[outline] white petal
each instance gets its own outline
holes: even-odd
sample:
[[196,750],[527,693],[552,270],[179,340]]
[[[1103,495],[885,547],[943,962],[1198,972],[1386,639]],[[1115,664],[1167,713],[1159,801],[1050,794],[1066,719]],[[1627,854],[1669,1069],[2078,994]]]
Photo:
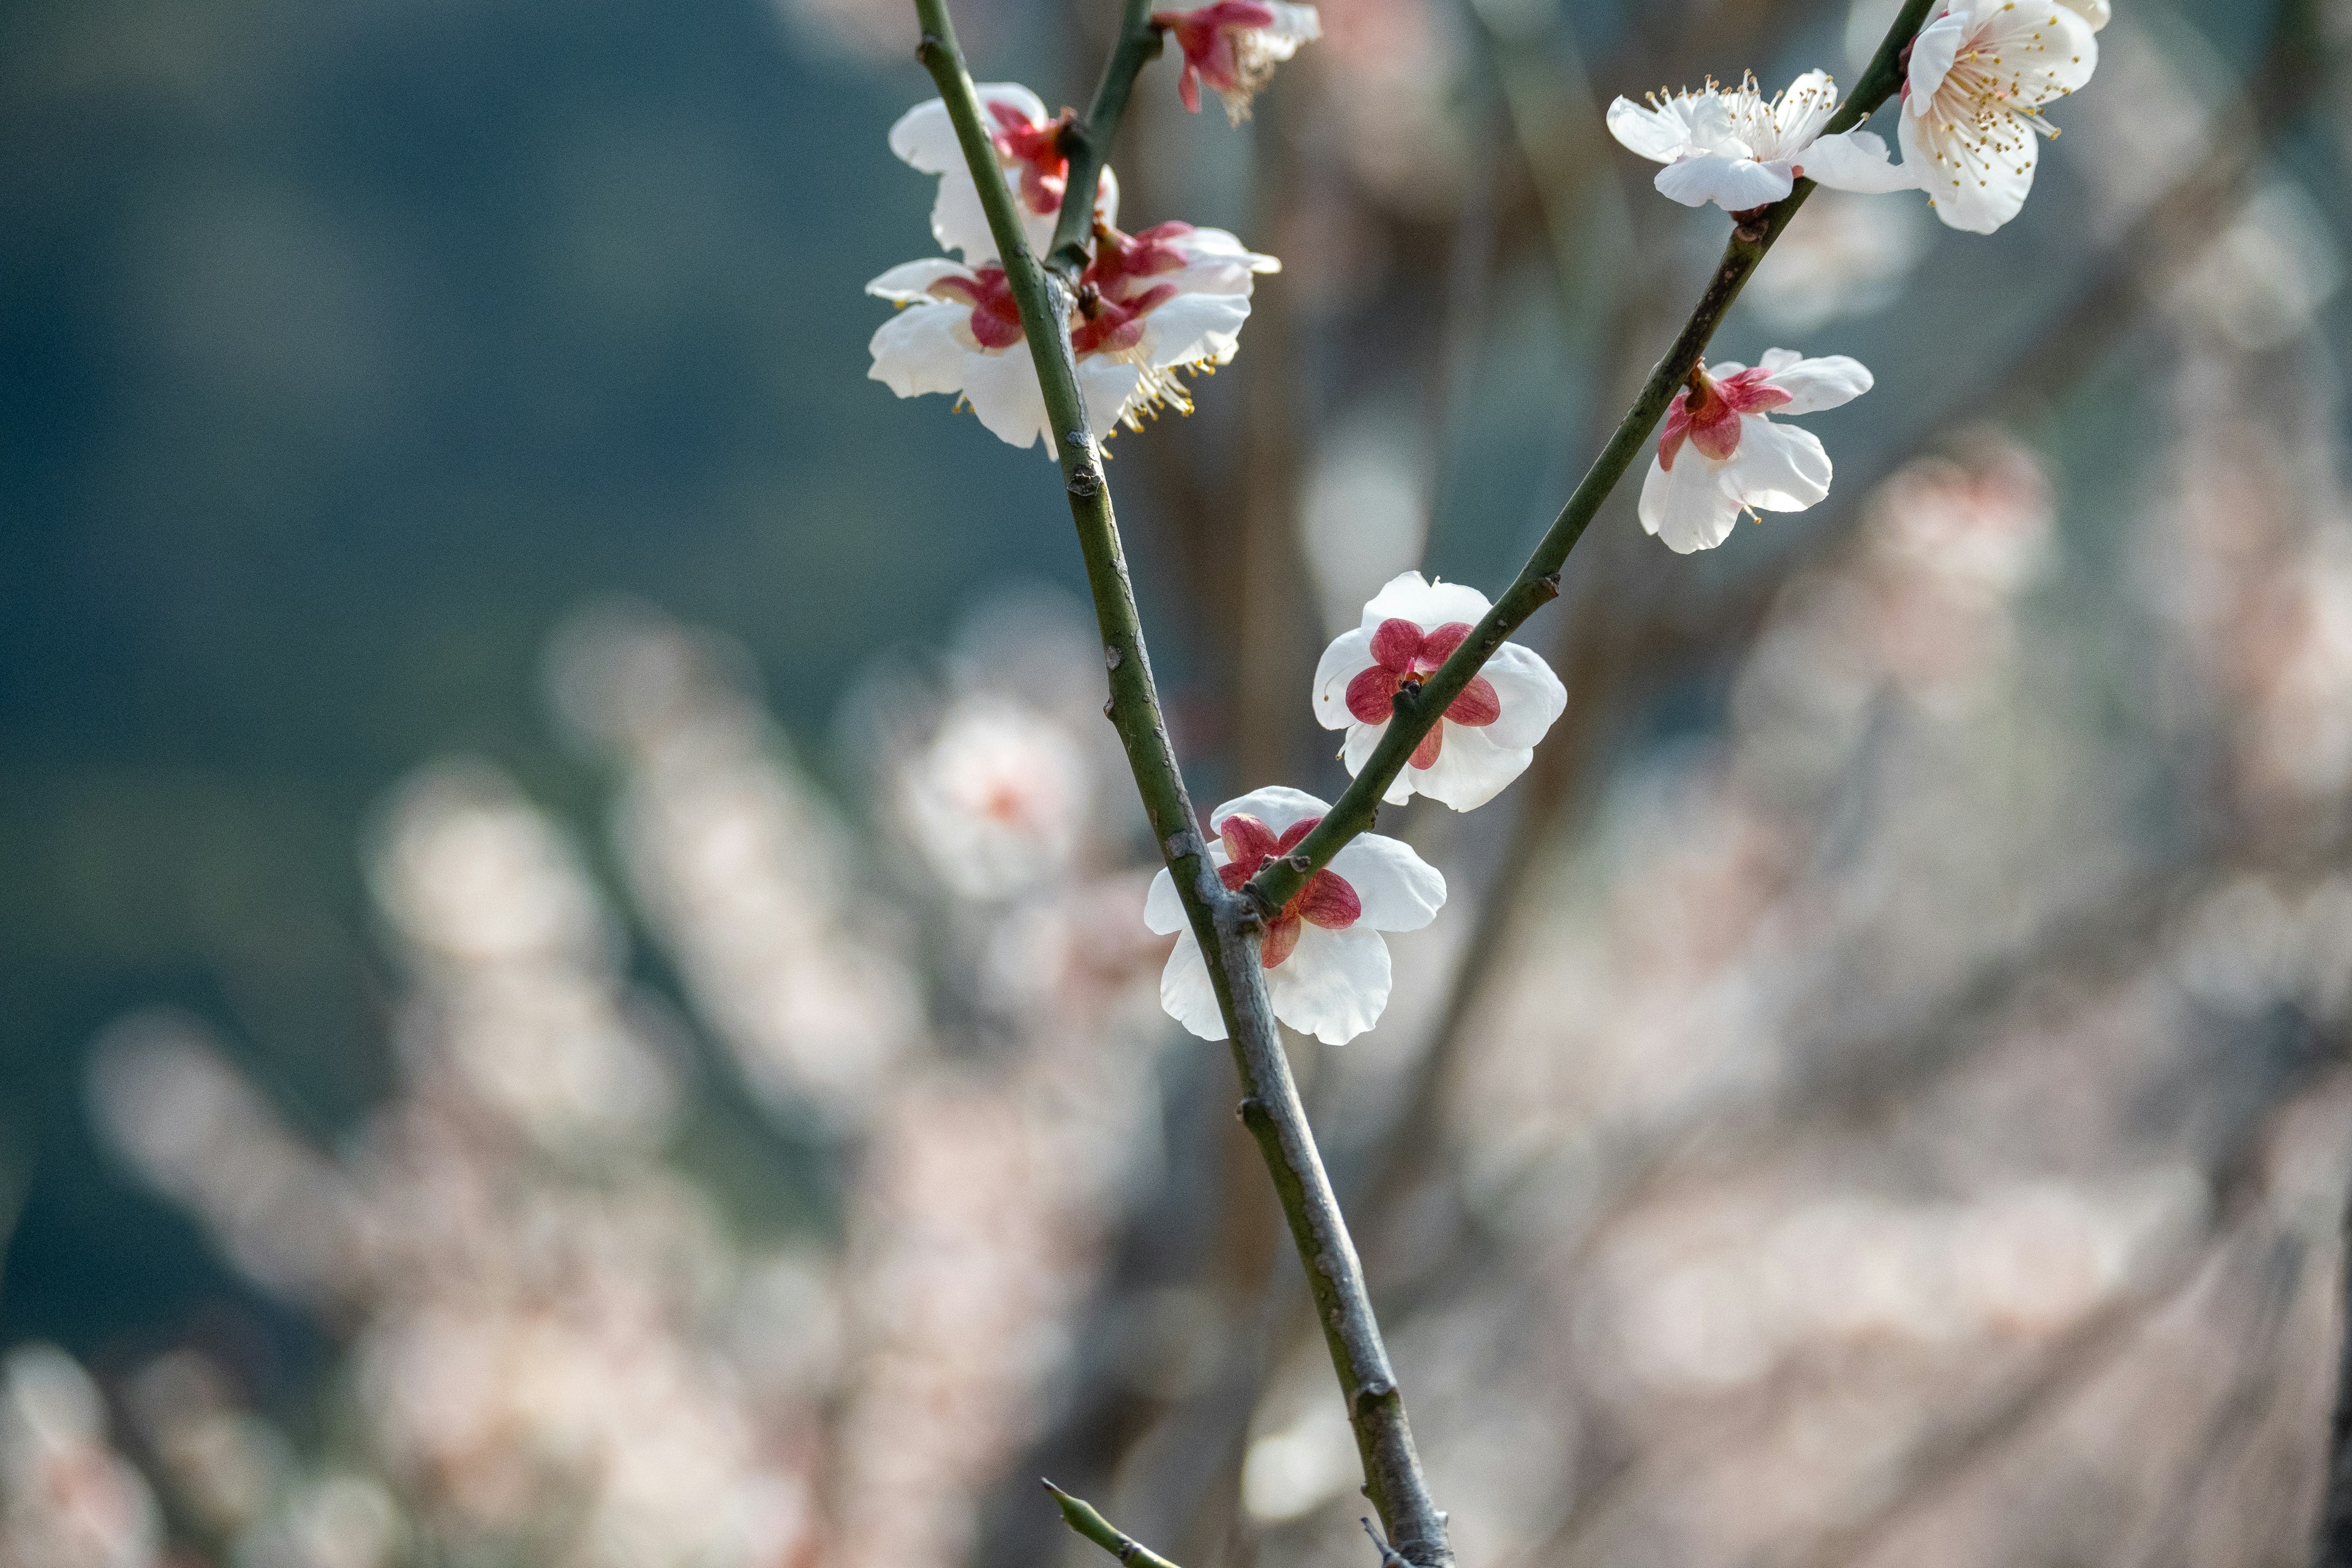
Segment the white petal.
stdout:
[[1360,626],[1369,632],[1389,618],[1402,618],[1428,629],[1456,622],[1475,625],[1492,606],[1484,595],[1465,584],[1426,581],[1418,571],[1408,571],[1391,579],[1367,605]]
[[1288,0],[1270,0],[1269,7],[1275,14],[1274,23],[1260,31],[1272,45],[1280,48],[1280,58],[1287,59],[1299,45],[1320,38],[1322,35],[1318,11],[1313,5],[1292,3]]
[[887,139],[893,153],[919,171],[935,174],[963,166],[961,146],[942,99],[934,98],[912,107],[891,126]]
[[867,294],[904,303],[937,302],[929,291],[931,286],[944,278],[972,279],[971,269],[943,258],[929,258],[900,264],[872,279],[865,288]]
[[[936,240],[943,249],[960,252],[972,267],[999,260],[999,252],[974,181],[961,163],[941,175],[929,225]],[[1050,238],[1055,216],[1032,214],[1016,195],[1016,207],[1021,213],[1024,237],[1033,252],[1042,250]]]
[[1691,150],[1690,126],[1686,117],[1668,108],[1649,109],[1621,96],[1612,102],[1607,112],[1607,127],[1614,137],[1630,151],[1655,162],[1670,163]]
[[[1565,687],[1545,660],[1532,649],[1517,643],[1506,641],[1480,670],[1493,686],[1501,703],[1501,713],[1495,723],[1480,731],[1497,747],[1511,749],[1535,746],[1564,710],[1568,700]],[[1469,727],[1456,726],[1445,743],[1450,747],[1455,736]]]
[[1880,194],[1918,187],[1916,174],[1909,166],[1894,164],[1883,138],[1870,132],[1849,132],[1818,138],[1803,148],[1794,160],[1799,173],[1821,185],[1832,189],[1866,194]]
[[1774,416],[1797,416],[1839,406],[1869,391],[1874,381],[1869,370],[1852,357],[1842,355],[1800,358],[1792,351],[1773,350],[1765,356],[1762,366],[1769,371],[1767,384],[1790,395],[1790,402],[1769,410]]
[[1077,379],[1090,429],[1098,440],[1109,438],[1139,399],[1142,370],[1134,364],[1090,354],[1077,363]]
[[1319,660],[1314,678],[1312,702],[1317,719],[1327,729],[1341,729],[1354,721],[1346,702],[1347,687],[1358,675],[1376,662],[1370,651],[1370,631],[1360,627],[1343,633],[1329,645]]
[[1834,84],[1828,73],[1818,68],[1803,73],[1781,94],[1773,116],[1780,148],[1787,150],[1800,149],[1811,142],[1836,107],[1837,96]]
[[1712,201],[1729,212],[1744,211],[1781,200],[1790,194],[1794,181],[1788,162],[1764,163],[1747,157],[1705,154],[1680,159],[1661,171],[1654,182],[1659,192],[1685,205],[1697,206]]
[[1343,1044],[1377,1024],[1391,990],[1391,963],[1386,943],[1378,931],[1360,922],[1343,931],[1331,931],[1306,924],[1297,945],[1286,962],[1265,973],[1270,999],[1278,1020],[1330,1046]]
[[[1351,776],[1360,774],[1388,727],[1388,721],[1375,724],[1356,723],[1351,725],[1343,742],[1341,760]],[[1410,799],[1412,793],[1411,775],[1413,771],[1409,765],[1401,770],[1383,793],[1382,799],[1387,804],[1402,805]]]
[[1180,294],[1152,310],[1144,317],[1145,333],[1137,349],[1153,367],[1167,368],[1202,363],[1223,364],[1231,360],[1237,347],[1237,335],[1251,312],[1247,296],[1233,294]]
[[2017,215],[2030,192],[2038,158],[2039,138],[2026,122],[2012,114],[1994,115],[1991,135],[1971,121],[1949,124],[1939,117],[1903,116],[1897,130],[1906,164],[1916,167],[1938,218],[1948,227],[1977,233],[1992,233]]
[[1024,342],[1003,350],[967,354],[961,392],[984,427],[1015,447],[1031,447],[1041,436],[1051,437],[1050,423],[1028,345]]
[[2110,19],[2110,0],[2059,0],[2060,3],[2084,19],[2094,32],[2103,29]]
[[1739,514],[1738,503],[1723,491],[1717,468],[1686,444],[1672,471],[1664,469],[1654,459],[1640,498],[1639,515],[1645,531],[1660,539],[1679,554],[1715,547],[1727,538]]
[[968,308],[948,302],[933,302],[908,307],[880,325],[869,342],[873,361],[868,378],[883,383],[900,397],[961,392],[970,363],[978,356],[963,342],[957,327],[968,318]]
[[1176,889],[1171,872],[1163,866],[1150,882],[1143,914],[1144,922],[1148,930],[1157,934],[1171,934],[1189,928],[1189,921]]
[[1181,935],[1165,965],[1160,984],[1160,1003],[1165,1012],[1192,1034],[1212,1041],[1227,1039],[1228,1034],[1207,965],[1196,938],[1188,929]]
[[1804,510],[1827,496],[1832,479],[1832,462],[1818,438],[1811,431],[1753,416],[1743,416],[1740,446],[1723,466],[1722,487],[1742,505],[1757,510],[1795,511]]
[[1264,787],[1220,805],[1210,816],[1212,832],[1221,832],[1223,822],[1233,814],[1244,813],[1257,818],[1278,835],[1296,822],[1327,814],[1329,808],[1328,803],[1297,789],[1278,785]]
[[1383,835],[1365,833],[1349,841],[1333,858],[1328,868],[1349,883],[1360,901],[1360,923],[1380,931],[1414,931],[1429,925],[1445,901],[1447,891],[1444,876],[1402,841]]
[[1485,729],[1448,724],[1444,746],[1434,763],[1427,770],[1408,766],[1403,772],[1415,792],[1458,811],[1470,811],[1490,801],[1520,774],[1532,762],[1533,747],[1507,748],[1497,745]]
[[1933,99],[1951,69],[1965,41],[1971,18],[1965,3],[1944,12],[1920,30],[1912,44],[1905,120],[1927,113]]

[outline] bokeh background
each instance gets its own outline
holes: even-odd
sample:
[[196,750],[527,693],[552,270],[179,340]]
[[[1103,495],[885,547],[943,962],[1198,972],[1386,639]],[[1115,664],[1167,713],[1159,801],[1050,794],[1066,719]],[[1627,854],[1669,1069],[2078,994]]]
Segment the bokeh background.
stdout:
[[[894,163],[883,130],[919,96],[910,8],[879,0],[23,0],[0,11],[0,1553],[7,1568],[923,1568],[1087,1561],[1034,1485],[1046,1472],[1187,1565],[1367,1563],[1350,1439],[1223,1056],[1162,1019],[1139,905],[1151,852],[1109,735],[1069,528],[1046,463],[866,380],[869,276],[928,250],[929,182]],[[1339,1050],[1292,1041],[1465,1563],[2284,1565],[2312,1560],[2336,1377],[2352,995],[2352,514],[2344,488],[2345,13],[2336,0],[2124,0],[2021,219],[1989,239],[1945,233],[1911,197],[1813,199],[1717,345],[1857,354],[1877,390],[1812,422],[1839,465],[1832,499],[1679,559],[1612,504],[1528,633],[1570,682],[1573,706],[1527,778],[1478,815],[1384,813],[1449,875],[1445,920],[1396,942],[1398,994],[1380,1029]],[[1706,76],[1858,70],[1893,5],[1873,0],[1341,0],[1244,128],[1180,112],[1168,63],[1147,74],[1117,153],[1129,226],[1182,216],[1285,258],[1197,415],[1116,440],[1111,475],[1196,801],[1279,780],[1333,794],[1342,779],[1305,700],[1320,642],[1397,570],[1505,582],[1697,291],[1726,222],[1667,205],[1601,128],[1610,97]],[[970,0],[958,16],[979,72],[1082,101],[1113,20],[1104,0]]]

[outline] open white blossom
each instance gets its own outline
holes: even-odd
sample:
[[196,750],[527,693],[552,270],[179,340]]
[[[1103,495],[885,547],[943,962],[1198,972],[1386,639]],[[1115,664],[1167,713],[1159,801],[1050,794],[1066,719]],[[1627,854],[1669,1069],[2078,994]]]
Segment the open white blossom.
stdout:
[[1950,227],[1988,234],[2017,216],[2031,188],[2038,159],[2039,135],[2055,133],[2040,110],[2088,83],[2099,59],[2095,33],[2107,21],[2107,0],[1956,0],[1919,31],[1913,46],[1898,131],[1906,175],[1927,192],[1939,219]]
[[[1267,924],[1260,953],[1271,1005],[1279,1021],[1332,1046],[1344,1043],[1376,1025],[1391,992],[1391,960],[1381,932],[1418,930],[1432,922],[1447,896],[1444,877],[1403,842],[1368,832],[1349,841]],[[1328,810],[1327,803],[1295,789],[1273,785],[1225,803],[1211,814],[1210,857],[1226,888],[1238,889],[1269,858],[1293,850]],[[1160,1005],[1184,1028],[1206,1040],[1228,1037],[1210,973],[1169,870],[1162,868],[1150,885],[1143,915],[1148,928],[1160,934],[1181,933],[1161,977]]]
[[1868,391],[1874,381],[1867,368],[1847,356],[1806,359],[1791,350],[1773,349],[1753,369],[1733,363],[1695,368],[1690,385],[1677,392],[1664,420],[1656,455],[1643,489],[1638,512],[1644,528],[1679,553],[1711,548],[1724,542],[1743,511],[1805,510],[1827,496],[1833,467],[1820,440],[1810,432],[1775,423],[1768,414],[1801,415],[1837,406]]
[[[1229,232],[1167,223],[1131,237],[1099,224],[1094,258],[1081,278],[1073,306],[1071,338],[1080,385],[1096,437],[1108,437],[1122,426],[1139,430],[1142,416],[1168,406],[1188,414],[1192,405],[1179,373],[1227,363],[1235,353],[1255,274],[1278,269],[1276,259],[1247,251]],[[1015,447],[1030,447],[1043,433],[1051,455],[1055,442],[1009,281],[1001,266],[973,268],[939,258],[896,267],[866,285],[868,292],[908,307],[873,335],[871,376],[904,397],[930,393],[958,394],[991,431]]]
[[1234,126],[1247,118],[1253,95],[1265,87],[1278,64],[1293,57],[1300,46],[1321,37],[1320,16],[1314,6],[1280,0],[1215,0],[1189,9],[1153,12],[1151,21],[1172,34],[1184,59],[1178,89],[1186,109],[1198,112],[1201,83],[1205,80],[1219,94]]
[[[1325,728],[1347,730],[1341,756],[1351,775],[1360,772],[1389,726],[1396,693],[1434,674],[1491,606],[1485,595],[1463,584],[1428,582],[1415,570],[1393,577],[1364,607],[1360,626],[1331,642],[1318,666],[1313,698],[1317,717]],[[1529,765],[1534,747],[1566,707],[1566,689],[1540,657],[1520,644],[1505,642],[1421,742],[1382,798],[1400,805],[1417,792],[1463,812],[1488,802]]]
[[1607,124],[1618,141],[1637,154],[1665,164],[1654,182],[1661,193],[1688,206],[1714,203],[1732,213],[1760,207],[1789,196],[1799,174],[1835,189],[1875,193],[1908,188],[1912,178],[1890,163],[1883,140],[1864,131],[1821,134],[1838,100],[1833,80],[1816,69],[1801,76],[1783,92],[1767,100],[1751,75],[1727,89],[1710,80],[1701,90],[1650,94],[1646,107],[1619,96],[1608,110]]
[[[1020,215],[1029,249],[1041,257],[1049,249],[1068,179],[1067,160],[1061,147],[1061,133],[1073,117],[1070,110],[1054,117],[1033,91],[1016,83],[990,83],[977,89],[982,110],[992,123],[992,139]],[[969,265],[978,267],[1001,258],[979,195],[943,100],[935,97],[910,109],[891,127],[887,142],[895,154],[919,171],[940,177],[931,218],[932,233],[942,248],[959,253]],[[1105,223],[1116,222],[1119,193],[1114,174],[1106,166],[1097,187],[1097,216]]]

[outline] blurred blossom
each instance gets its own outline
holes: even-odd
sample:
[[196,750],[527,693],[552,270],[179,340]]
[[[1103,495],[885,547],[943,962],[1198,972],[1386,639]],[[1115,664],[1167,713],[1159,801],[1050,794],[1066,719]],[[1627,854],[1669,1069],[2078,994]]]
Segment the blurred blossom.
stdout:
[[50,1344],[21,1344],[0,1362],[0,1561],[12,1568],[151,1568],[159,1562],[161,1530],[154,1500],[142,1478],[109,1445],[104,1405],[96,1385],[72,1359]]
[[1934,226],[1910,203],[1876,201],[1851,193],[1825,190],[1815,193],[1775,245],[1742,296],[1772,330],[1804,333],[1839,318],[1867,315],[1887,307],[1901,294],[1931,240]]
[[1413,218],[1443,217],[1454,211],[1474,153],[1452,99],[1467,58],[1457,11],[1432,0],[1352,0],[1324,17],[1324,46],[1320,53],[1322,100],[1331,122],[1324,132],[1333,154],[1343,161],[1378,200]]
[[226,1373],[211,1361],[193,1350],[178,1350],[163,1355],[140,1371],[129,1389],[130,1410],[147,1450],[156,1456],[172,1495],[206,1531],[230,1536],[259,1518],[276,1496],[289,1460],[285,1439],[261,1418],[236,1406]]
[[636,900],[683,973],[696,1008],[715,1025],[754,1089],[774,1102],[806,1097],[839,1114],[855,1114],[920,1030],[919,1002],[901,958],[871,933],[876,924],[858,906],[844,834],[827,809],[785,761],[782,738],[742,693],[736,666],[702,638],[648,611],[606,606],[574,616],[550,644],[550,681],[558,710],[584,735],[611,749],[625,778],[614,831]]
[[814,47],[813,52],[838,54],[871,68],[898,64],[912,51],[918,30],[911,8],[880,0],[772,0],[780,19],[794,40]]
[[2343,284],[2343,252],[2323,216],[2298,184],[2278,180],[2258,190],[2174,285],[2175,308],[2209,321],[2235,348],[2251,353],[2272,349],[2310,327],[2317,312]]
[[300,1487],[279,1514],[239,1545],[239,1568],[383,1568],[397,1561],[403,1543],[399,1509],[383,1489],[371,1478],[338,1472]]
[[1092,789],[1084,754],[1059,725],[1013,702],[990,696],[974,696],[951,706],[929,742],[908,759],[899,783],[898,804],[911,839],[940,882],[963,898],[984,900],[1008,899],[1061,876],[1085,835]]
[[2205,89],[2213,84],[2206,60],[2191,56],[2185,29],[2168,29],[2160,38],[2127,10],[2098,36],[2100,89],[2074,97],[2065,104],[2069,133],[2060,145],[2086,186],[2087,216],[2095,238],[2112,239],[2199,163],[2212,143],[2213,118]]
[[1349,415],[1318,446],[1306,480],[1300,526],[1303,553],[1317,593],[1326,633],[1335,636],[1357,625],[1363,605],[1387,581],[1418,563],[1428,530],[1428,505],[1422,492],[1422,463],[1412,430],[1395,411],[1377,408]]

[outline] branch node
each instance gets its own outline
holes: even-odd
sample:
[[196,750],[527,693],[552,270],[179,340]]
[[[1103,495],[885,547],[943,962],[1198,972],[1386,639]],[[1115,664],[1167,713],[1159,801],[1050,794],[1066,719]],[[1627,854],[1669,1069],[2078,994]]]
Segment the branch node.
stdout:
[[1103,707],[1103,713],[1106,719],[1112,721],[1116,725],[1116,699],[1107,700]]
[[1123,661],[1123,655],[1116,645],[1106,645],[1105,651],[1107,668],[1114,671],[1118,669]]
[[1561,574],[1558,569],[1539,577],[1537,581],[1537,586],[1539,596],[1538,603],[1547,603],[1556,599],[1559,595],[1561,584]]
[[1414,1568],[1410,1561],[1398,1552],[1379,1534],[1369,1517],[1360,1519],[1368,1536],[1380,1552],[1381,1568]]
[[1237,1118],[1246,1125],[1251,1123],[1254,1118],[1264,1119],[1267,1114],[1267,1110],[1263,1100],[1254,1097],[1245,1097],[1238,1104],[1236,1110]]

